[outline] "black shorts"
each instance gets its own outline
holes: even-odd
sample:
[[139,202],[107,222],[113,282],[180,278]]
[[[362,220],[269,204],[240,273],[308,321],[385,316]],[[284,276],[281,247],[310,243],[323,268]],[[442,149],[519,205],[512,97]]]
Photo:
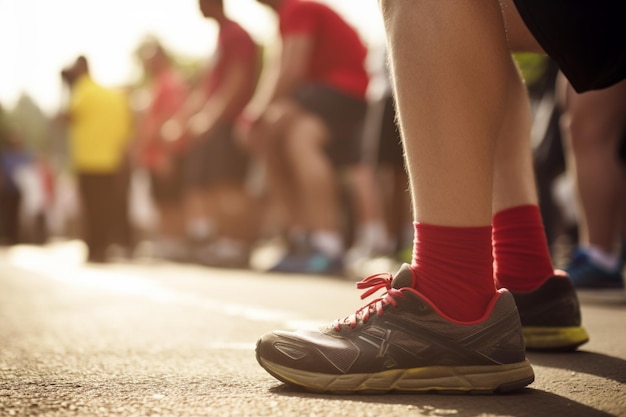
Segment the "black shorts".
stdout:
[[514,0],[518,11],[528,28],[543,48],[557,63],[576,91],[581,92],[608,87],[626,78],[626,1],[622,0]]
[[177,203],[181,201],[183,190],[183,162],[181,157],[179,157],[174,159],[172,172],[166,176],[160,175],[154,172],[149,172],[150,180],[150,189],[152,198],[157,204],[162,203]]
[[327,147],[327,152],[334,165],[340,168],[360,163],[362,159],[361,154],[361,141],[363,125],[367,108],[366,100],[352,97],[333,88],[322,84],[307,84],[298,88],[294,94],[294,99],[302,109],[315,115],[324,121],[331,134],[331,139]]
[[215,184],[227,182],[234,183],[242,183],[246,181],[251,157],[234,141],[232,125],[225,125],[218,128],[212,135],[199,138],[189,147],[185,170],[185,182],[188,188],[207,188]]

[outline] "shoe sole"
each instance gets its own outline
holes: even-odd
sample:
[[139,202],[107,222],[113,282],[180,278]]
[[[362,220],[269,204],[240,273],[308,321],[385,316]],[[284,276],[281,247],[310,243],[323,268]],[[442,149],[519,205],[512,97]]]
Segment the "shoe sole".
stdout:
[[426,393],[431,392],[450,394],[484,394],[509,392],[522,389],[534,381],[534,373],[528,360],[514,364],[487,366],[465,366],[451,367],[439,366],[385,371],[369,374],[349,374],[337,375],[317,373],[298,370],[279,365],[259,357],[258,361],[265,370],[279,380],[285,383],[299,386],[311,391],[319,393],[348,394],[360,393],[369,394],[396,392]]
[[586,331],[582,326],[564,327],[530,327],[524,326],[522,329],[527,349],[532,350],[557,351],[571,351],[575,350],[580,346],[588,341],[589,337]]

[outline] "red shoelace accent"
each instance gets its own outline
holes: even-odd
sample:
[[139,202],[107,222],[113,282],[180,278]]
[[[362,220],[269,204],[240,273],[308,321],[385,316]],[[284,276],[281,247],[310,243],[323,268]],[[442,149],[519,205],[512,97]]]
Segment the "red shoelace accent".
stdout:
[[384,315],[384,306],[388,305],[397,306],[397,302],[394,297],[404,297],[402,291],[392,287],[393,276],[389,273],[379,273],[367,277],[357,283],[357,289],[368,289],[361,295],[361,299],[365,299],[379,290],[385,287],[386,291],[383,296],[372,301],[352,314],[342,319],[335,320],[332,325],[335,331],[340,331],[342,325],[346,324],[355,329],[360,319],[363,322],[367,322],[371,314],[375,313],[379,316]]

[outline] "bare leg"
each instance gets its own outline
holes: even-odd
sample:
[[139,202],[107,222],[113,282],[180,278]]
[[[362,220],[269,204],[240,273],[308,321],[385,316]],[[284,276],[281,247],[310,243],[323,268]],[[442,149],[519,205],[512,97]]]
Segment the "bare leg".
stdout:
[[[514,70],[509,67],[509,91],[505,103],[506,113],[497,139],[494,175],[494,202],[493,212],[496,213],[507,208],[529,204],[538,205],[538,198],[535,184],[530,141],[531,117],[528,95],[520,77]],[[512,0],[502,0],[501,6],[507,33],[507,39],[510,50],[515,51],[542,52],[542,50],[524,24],[516,10]]]
[[[289,253],[272,270],[288,272],[322,271],[328,269],[338,268],[343,254],[343,240],[340,233],[339,208],[338,192],[334,169],[324,151],[325,144],[331,137],[324,123],[317,117],[303,111],[295,103],[284,102],[276,104],[268,113],[266,144],[263,155],[267,165],[268,179],[275,195],[288,209],[291,220],[290,243],[295,244],[293,253]],[[303,232],[311,234],[309,242],[314,250],[327,257],[320,263],[315,263],[317,253],[310,260],[296,253],[304,238]]]
[[498,138],[496,148],[496,156],[494,170],[494,191],[493,212],[496,213],[510,207],[532,204],[537,206],[538,200],[534,177],[530,139],[531,117],[528,96],[520,78],[512,69],[509,76],[510,80],[510,87],[505,106],[507,110]]
[[181,207],[177,204],[165,204],[161,204],[158,208],[160,217],[160,231],[164,238],[179,239],[184,239],[184,218]]
[[257,237],[258,225],[258,217],[256,212],[257,206],[253,198],[246,189],[244,184],[230,183],[223,183],[215,186],[213,193],[213,199],[216,203],[216,219],[220,227],[220,236],[230,238],[241,242],[247,245],[251,245]]
[[265,141],[264,145],[260,152],[267,178],[267,186],[274,209],[279,211],[282,221],[280,226],[290,229],[304,229],[304,222],[302,218],[300,199],[300,190],[295,181],[294,176],[287,158],[284,137],[288,128],[292,122],[295,107],[289,102],[281,102],[273,105],[268,111],[263,121],[264,125]]
[[187,253],[187,248],[185,244],[185,216],[183,212],[182,204],[175,202],[165,202],[158,205],[159,217],[159,235],[155,245],[155,255],[161,258],[173,260],[181,260],[186,259]]
[[329,133],[321,120],[305,113],[299,113],[293,120],[292,124],[285,138],[285,147],[290,163],[292,171],[298,184],[302,204],[301,208],[306,217],[306,227],[313,231],[323,231],[338,232],[340,228],[338,195],[336,173],[324,151],[324,145],[329,139]]
[[581,210],[580,225],[580,242],[584,245],[594,245],[609,253],[618,253],[621,223],[624,200],[624,184],[623,169],[617,157],[617,149],[624,133],[626,108],[626,80],[616,85],[603,90],[578,94],[568,86],[567,120],[566,127],[569,133],[570,161],[575,171]]
[[282,218],[282,227],[288,228],[302,226],[300,218],[298,215],[300,207],[298,203],[299,199],[299,191],[293,181],[293,175],[290,168],[287,163],[284,154],[284,149],[281,149],[277,144],[264,151],[262,156],[264,163],[265,171],[267,178],[267,185],[270,197],[276,209],[280,211]]
[[214,228],[216,227],[214,208],[211,203],[207,198],[208,191],[197,188],[189,191],[185,197],[185,209],[187,221],[187,234],[190,239],[201,242],[210,238],[215,232]]
[[379,193],[377,180],[375,176],[375,169],[369,164],[361,164],[350,168],[348,172],[350,184],[352,191],[353,200],[357,211],[357,216],[358,224],[363,224],[369,222],[383,222],[383,210]]
[[413,204],[415,227],[415,245],[412,265],[416,278],[412,285],[430,299],[449,316],[459,320],[475,320],[481,317],[496,291],[493,278],[491,231],[496,144],[503,126],[510,98],[519,82],[517,71],[509,51],[500,4],[496,1],[466,2],[438,2],[407,0],[382,0],[385,18],[400,125],[403,138]]
[[497,2],[425,2],[410,0],[387,0],[382,2],[387,24],[400,123],[405,143],[414,209],[414,219],[419,222],[452,226],[478,226],[489,225],[491,221],[494,155],[497,138],[501,130],[515,69],[512,62],[505,37],[501,11]]
[[[495,248],[497,285],[520,291],[533,290],[554,274],[540,216],[534,178],[530,142],[531,114],[526,90],[510,54],[510,48],[540,52],[510,1],[456,4],[421,2],[388,1],[387,20],[400,121],[408,164],[416,226],[413,265],[419,278],[413,286],[446,306],[449,314],[459,317],[476,317],[481,311],[473,307],[489,300],[493,275],[491,253]],[[494,247],[488,237],[493,219]],[[524,264],[532,265],[533,274],[524,273]],[[464,290],[467,296],[457,298],[455,294]],[[430,225],[451,227],[455,229],[434,228]]]

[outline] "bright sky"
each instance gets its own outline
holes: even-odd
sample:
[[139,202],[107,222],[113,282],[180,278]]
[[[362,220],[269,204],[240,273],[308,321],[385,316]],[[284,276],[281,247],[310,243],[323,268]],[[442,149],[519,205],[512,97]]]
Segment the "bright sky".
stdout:
[[[121,85],[134,81],[138,70],[131,55],[145,34],[153,34],[159,37],[167,47],[184,54],[197,57],[208,57],[214,46],[216,27],[200,15],[196,0],[0,0],[0,104],[11,108],[22,92],[29,94],[48,114],[54,114],[59,107],[62,91],[59,74],[61,69],[82,53],[89,58],[94,78],[106,85]],[[383,30],[376,0],[320,0],[332,5],[357,28],[366,42],[372,45],[380,45]],[[225,0],[228,14],[249,30],[259,42],[266,43],[275,35],[275,16],[254,0]]]

